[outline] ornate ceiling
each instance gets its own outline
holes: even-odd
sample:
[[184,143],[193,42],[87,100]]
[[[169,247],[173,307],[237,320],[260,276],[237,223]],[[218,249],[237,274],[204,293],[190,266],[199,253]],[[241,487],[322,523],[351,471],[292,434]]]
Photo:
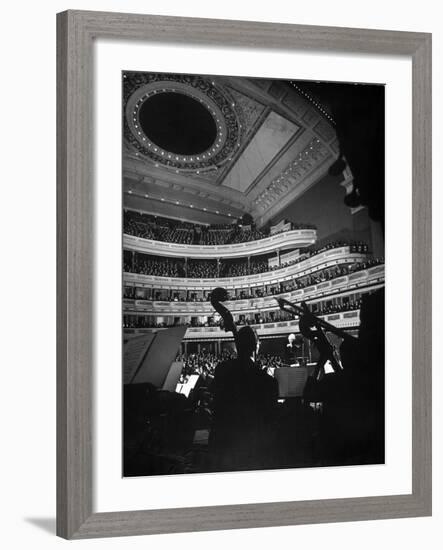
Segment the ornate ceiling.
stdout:
[[277,216],[279,212],[325,175],[338,153],[337,137],[330,117],[317,102],[288,81],[151,73],[126,72],[123,76],[123,119],[124,135],[123,152],[124,206],[152,213],[202,223],[226,223],[249,212],[260,225]]

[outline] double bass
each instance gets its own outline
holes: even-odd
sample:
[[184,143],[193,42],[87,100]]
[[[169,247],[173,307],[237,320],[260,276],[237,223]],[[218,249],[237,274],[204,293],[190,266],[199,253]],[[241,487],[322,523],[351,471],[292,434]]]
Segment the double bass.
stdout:
[[219,313],[223,320],[224,330],[227,332],[232,332],[234,337],[235,344],[237,352],[239,351],[238,338],[238,331],[231,313],[221,302],[227,301],[229,297],[228,293],[225,288],[220,287],[216,287],[211,293],[210,301],[215,311]]

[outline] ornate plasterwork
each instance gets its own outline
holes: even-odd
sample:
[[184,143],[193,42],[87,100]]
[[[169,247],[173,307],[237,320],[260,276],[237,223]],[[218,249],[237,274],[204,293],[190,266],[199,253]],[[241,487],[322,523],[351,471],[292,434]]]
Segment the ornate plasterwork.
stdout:
[[255,125],[266,108],[265,106],[249,96],[248,96],[229,86],[229,93],[235,103],[235,109],[238,117],[241,123],[241,132],[242,136],[246,137],[250,131],[254,129]]
[[[153,73],[126,72],[123,76],[124,130],[125,139],[136,150],[136,154],[141,155],[154,163],[178,172],[189,171],[200,173],[217,171],[219,167],[231,158],[240,145],[241,137],[241,125],[235,109],[235,103],[227,93],[211,79],[195,75],[185,75]],[[180,155],[163,149],[148,139],[141,127],[139,120],[139,111],[144,102],[153,95],[167,92],[181,93],[189,96],[203,104],[208,110],[214,119],[217,129],[217,136],[210,148],[198,155]]]
[[306,176],[331,154],[329,148],[325,145],[317,138],[313,138],[305,148],[290,162],[279,176],[273,179],[267,187],[253,200],[253,204],[260,210],[265,210],[281,198],[291,191],[296,183],[301,180]]

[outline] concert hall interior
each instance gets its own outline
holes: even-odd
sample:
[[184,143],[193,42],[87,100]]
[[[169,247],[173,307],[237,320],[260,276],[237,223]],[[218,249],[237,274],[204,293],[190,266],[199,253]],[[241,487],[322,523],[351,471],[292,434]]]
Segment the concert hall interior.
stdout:
[[122,74],[123,106],[123,249],[122,253],[123,399],[123,476],[131,476],[384,463],[384,89],[383,85],[273,80],[220,76],[126,72]]

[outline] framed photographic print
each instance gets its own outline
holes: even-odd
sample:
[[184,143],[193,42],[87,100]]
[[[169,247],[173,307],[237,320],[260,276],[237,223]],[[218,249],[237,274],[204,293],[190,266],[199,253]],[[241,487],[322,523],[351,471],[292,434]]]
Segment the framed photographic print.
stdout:
[[69,11],[58,15],[58,474],[57,531],[66,538],[176,532],[429,515],[431,511],[431,234],[431,38],[428,34],[91,12]]

